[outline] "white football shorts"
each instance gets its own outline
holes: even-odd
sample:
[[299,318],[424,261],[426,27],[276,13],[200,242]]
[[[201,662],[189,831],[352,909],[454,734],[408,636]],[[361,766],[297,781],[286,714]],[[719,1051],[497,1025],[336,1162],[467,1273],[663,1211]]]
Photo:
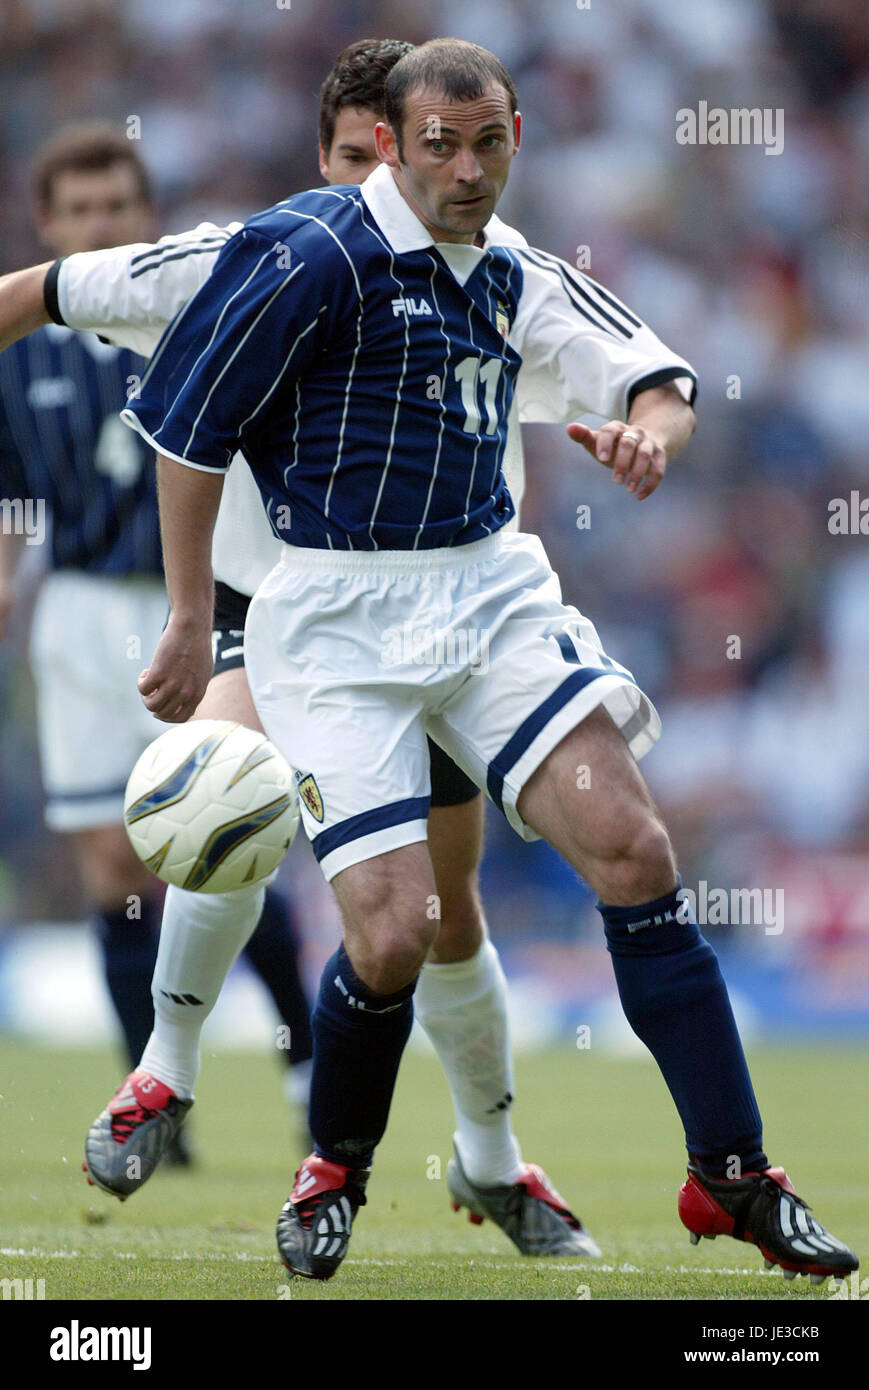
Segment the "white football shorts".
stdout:
[[607,709],[637,759],[660,737],[660,717],[627,670],[606,655],[592,623],[562,601],[560,586],[537,536],[501,533],[458,548],[412,552],[341,552],[288,547],[252,599],[245,628],[245,662],[254,700],[267,733],[296,770],[304,826],[327,879],[364,859],[425,839],[430,794],[427,731],[494,802],[523,839],[538,838],[517,813],[516,802],[525,783],[549,753],[599,703]]
[[165,624],[168,608],[163,580],[140,577],[115,577],[60,570],[45,577],[37,602],[30,644],[30,658],[37,690],[37,718],[43,783],[46,795],[45,823],[57,831],[77,831],[122,821],[124,789],[133,766],[145,747],[168,728],[145,708],[137,689],[137,676],[148,664]]

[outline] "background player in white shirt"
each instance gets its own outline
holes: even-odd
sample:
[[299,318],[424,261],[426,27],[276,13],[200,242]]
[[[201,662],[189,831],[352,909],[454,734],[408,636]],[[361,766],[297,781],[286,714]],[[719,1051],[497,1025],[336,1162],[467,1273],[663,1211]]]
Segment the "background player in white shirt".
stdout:
[[[566,399],[586,410],[614,401],[620,409],[601,431],[572,430],[640,501],[652,493],[693,428],[690,370],[682,363],[636,393],[633,335],[617,302],[591,342],[561,331],[534,257],[478,244],[518,148],[520,125],[512,80],[492,53],[460,41],[442,39],[407,54],[390,73],[378,149],[390,169],[376,169],[361,189],[305,193],[252,219],[226,249],[205,287],[171,327],[126,418],[160,451],[161,507],[172,615],[140,687],[150,709],[174,721],[192,714],[207,681],[211,533],[230,456],[242,446],[273,518],[286,512],[287,551],[254,598],[246,629],[246,656],[257,708],[272,738],[304,773],[306,827],[345,916],[345,942],[325,970],[314,1018],[316,1042],[311,1117],[317,1152],[304,1163],[278,1223],[278,1247],[290,1272],[329,1279],[343,1259],[406,1039],[416,978],[436,933],[424,912],[435,882],[421,813],[427,805],[426,728],[489,793],[521,835],[547,839],[596,888],[624,1012],[657,1060],[682,1120],[690,1162],[678,1209],[692,1235],[725,1233],[757,1243],[768,1260],[819,1279],[856,1268],[856,1257],[817,1223],[763,1151],[760,1117],[718,962],[682,902],[672,846],[634,761],[658,738],[658,716],[629,674],[603,653],[591,623],[561,603],[559,586],[534,538],[502,534],[513,509],[499,470],[506,416],[519,366],[536,378],[547,409]],[[485,672],[472,671],[469,660],[384,662],[381,640],[400,614],[430,633],[485,632],[491,639]],[[398,326],[388,311],[397,291],[406,313]],[[426,369],[443,388],[426,396]],[[590,769],[591,796],[576,768]]]

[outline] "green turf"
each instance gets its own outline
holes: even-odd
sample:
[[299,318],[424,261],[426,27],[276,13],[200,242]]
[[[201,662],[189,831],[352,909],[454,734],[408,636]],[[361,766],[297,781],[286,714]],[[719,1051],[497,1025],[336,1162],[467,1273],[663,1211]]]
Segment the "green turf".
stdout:
[[[491,1223],[477,1228],[449,1210],[444,1175],[450,1149],[451,1115],[446,1085],[433,1058],[407,1054],[387,1136],[382,1145],[347,1259],[333,1282],[288,1281],[273,1247],[275,1218],[291,1184],[296,1153],[274,1058],[256,1053],[206,1055],[190,1129],[201,1158],[195,1173],[162,1171],[126,1205],[87,1187],[80,1169],[84,1132],[119,1080],[110,1053],[45,1049],[0,1042],[0,1170],[0,1278],[44,1279],[45,1299],[469,1299],[829,1299],[829,1289],[764,1273],[758,1251],[725,1238],[691,1247],[674,1209],[684,1164],[676,1115],[654,1066],[642,1059],[617,1060],[567,1046],[518,1058],[515,1124],[526,1158],[541,1163],[590,1228],[604,1252],[603,1262],[534,1261],[522,1258]],[[869,1249],[866,1173],[869,1169],[869,1057],[858,1047],[757,1050],[751,1058],[772,1161],[785,1163],[798,1188],[830,1228],[862,1251]]]

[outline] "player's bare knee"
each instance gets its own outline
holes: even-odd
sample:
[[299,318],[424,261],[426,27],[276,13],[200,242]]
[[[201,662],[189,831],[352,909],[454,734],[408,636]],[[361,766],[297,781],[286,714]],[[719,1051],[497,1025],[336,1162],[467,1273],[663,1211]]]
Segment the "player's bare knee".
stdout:
[[421,970],[436,934],[437,923],[424,920],[406,918],[368,922],[364,934],[347,929],[347,948],[355,969],[367,986],[376,993],[387,995],[395,992],[413,981]]
[[436,938],[432,946],[429,959],[434,963],[451,963],[469,959],[477,953],[485,938],[485,929],[479,893],[474,891],[443,904]]
[[675,875],[675,857],[669,835],[661,820],[656,815],[652,814],[644,818],[634,846],[634,859],[651,875],[663,873],[671,875]]
[[656,815],[650,813],[637,819],[610,848],[610,852],[599,859],[598,870],[605,900],[627,904],[648,901],[665,894],[672,888],[676,880],[675,856],[665,827]]
[[434,939],[434,933],[429,926],[418,926],[416,930],[405,928],[403,932],[394,932],[385,936],[383,941],[382,961],[385,969],[400,969],[409,980],[416,977],[422,968]]

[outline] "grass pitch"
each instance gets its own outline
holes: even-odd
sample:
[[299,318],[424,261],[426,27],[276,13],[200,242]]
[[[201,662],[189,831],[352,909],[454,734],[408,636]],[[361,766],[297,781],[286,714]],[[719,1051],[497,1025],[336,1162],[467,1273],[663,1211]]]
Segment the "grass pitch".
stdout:
[[[279,1085],[280,1071],[268,1053],[206,1054],[190,1128],[200,1161],[194,1171],[159,1171],[142,1191],[123,1205],[86,1185],[81,1169],[84,1134],[120,1080],[115,1057],[105,1051],[67,1051],[0,1042],[0,1168],[0,1278],[44,1280],[45,1300],[673,1300],[829,1300],[831,1289],[764,1273],[758,1250],[723,1238],[691,1247],[676,1214],[675,1198],[685,1167],[677,1117],[655,1066],[644,1059],[616,1059],[566,1046],[518,1058],[515,1124],[526,1158],[542,1164],[605,1252],[602,1262],[524,1259],[490,1222],[476,1228],[449,1209],[445,1178],[452,1126],[448,1091],[435,1059],[414,1053],[405,1056],[389,1128],[369,1184],[369,1204],[359,1214],[349,1254],[336,1278],[327,1284],[288,1279],[275,1253],[274,1226],[300,1154]],[[772,1162],[783,1163],[824,1224],[865,1254],[869,1249],[869,1127],[864,1099],[869,1090],[869,1055],[859,1047],[755,1049],[751,1061]]]

